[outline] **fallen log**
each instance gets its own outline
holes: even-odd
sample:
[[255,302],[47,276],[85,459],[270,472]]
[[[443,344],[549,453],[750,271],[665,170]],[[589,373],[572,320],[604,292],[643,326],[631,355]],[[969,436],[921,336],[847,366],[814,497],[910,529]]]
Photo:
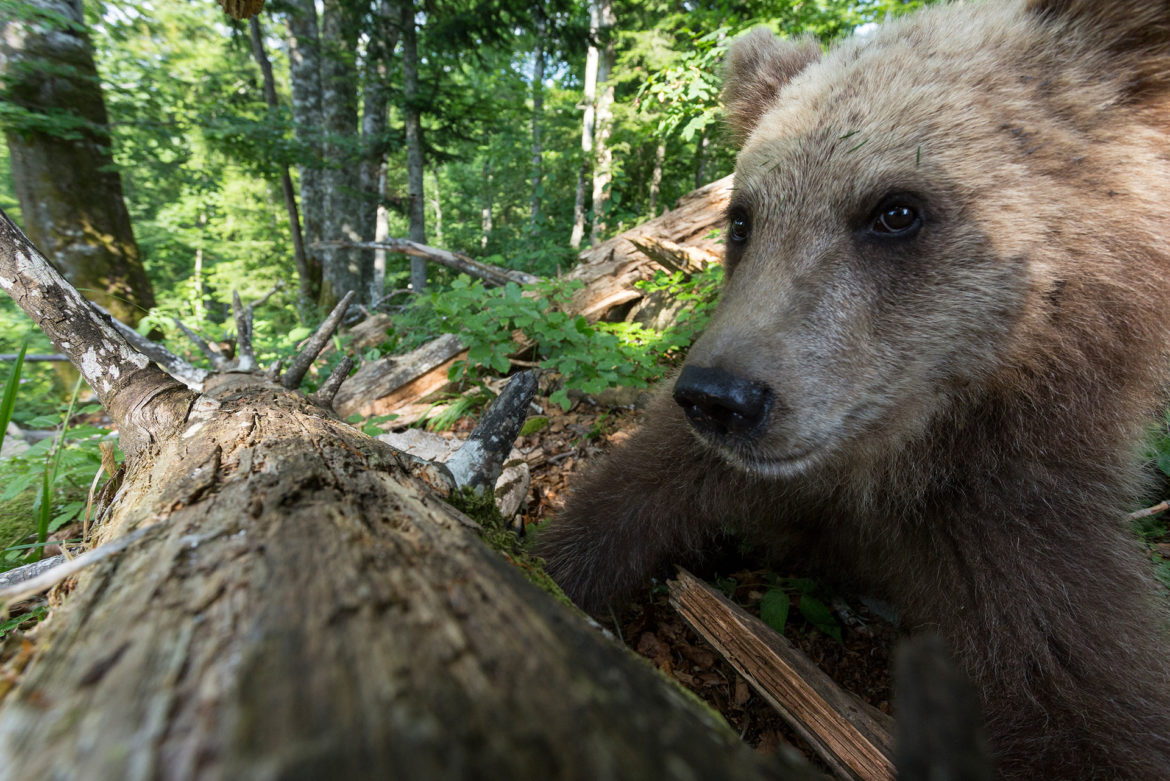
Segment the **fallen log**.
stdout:
[[398,455],[262,373],[214,374],[198,394],[162,373],[89,308],[6,217],[0,212],[0,283],[78,366],[118,427],[127,457],[123,482],[94,534],[99,546],[123,540],[126,548],[87,569],[29,639],[34,646],[5,677],[19,681],[0,703],[0,778],[369,778],[746,779],[815,777],[786,759],[757,757],[708,712],[530,583],[478,538],[474,525],[411,475]]
[[458,360],[466,358],[467,349],[456,335],[444,334],[411,352],[397,356],[390,356],[364,364],[342,384],[334,400],[334,407],[343,418],[356,414],[367,416],[392,414],[405,405],[413,403],[447,386],[449,368]]
[[[642,293],[634,287],[636,282],[651,278],[658,267],[673,270],[684,264],[688,268],[722,257],[722,231],[725,221],[725,211],[731,195],[732,177],[728,176],[704,186],[682,197],[674,209],[582,252],[579,265],[567,274],[566,279],[582,281],[586,286],[574,295],[571,305],[574,311],[594,320],[603,318],[613,309],[639,299]],[[651,250],[652,257],[639,248],[639,244]]]

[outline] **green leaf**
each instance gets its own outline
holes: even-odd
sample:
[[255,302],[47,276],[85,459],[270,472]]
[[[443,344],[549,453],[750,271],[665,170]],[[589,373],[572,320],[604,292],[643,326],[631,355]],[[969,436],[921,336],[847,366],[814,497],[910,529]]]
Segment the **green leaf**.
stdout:
[[839,641],[841,640],[841,628],[827,606],[821,601],[805,593],[801,596],[799,607],[802,616],[819,630]]
[[761,619],[770,627],[779,633],[783,634],[790,609],[791,601],[789,596],[784,590],[777,588],[770,588],[763,596],[760,603]]
[[561,389],[550,395],[549,399],[551,403],[558,404],[564,411],[568,411],[572,406],[572,402],[569,398],[566,389]]

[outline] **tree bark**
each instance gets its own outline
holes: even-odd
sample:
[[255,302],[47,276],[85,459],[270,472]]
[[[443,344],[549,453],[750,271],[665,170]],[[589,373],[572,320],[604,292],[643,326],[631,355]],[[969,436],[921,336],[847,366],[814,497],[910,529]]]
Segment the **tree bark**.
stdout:
[[[0,281],[95,383],[91,364],[134,369],[128,379],[94,386],[119,426],[137,420],[152,437],[148,446],[129,449],[123,484],[97,532],[98,541],[126,540],[124,549],[82,573],[74,589],[35,634],[35,654],[0,707],[0,768],[10,778],[556,778],[560,779],[807,778],[807,771],[757,756],[677,688],[539,591],[477,538],[473,524],[410,474],[408,460],[309,403],[304,397],[251,374],[222,374],[198,396],[180,388],[181,402],[165,395],[178,385],[147,363],[93,314],[6,219],[0,220]],[[156,390],[130,399],[126,383]]]
[[[422,244],[426,244],[424,188],[424,160],[419,99],[417,33],[415,22],[415,5],[413,0],[402,0],[400,11],[401,32],[403,47],[405,140],[407,148],[408,199],[409,236],[411,241]],[[411,258],[411,287],[417,293],[426,289],[426,261],[419,258]]]
[[135,324],[155,302],[150,282],[146,275],[123,197],[122,184],[111,154],[108,118],[80,0],[35,0],[25,4],[31,12],[23,18],[0,21],[0,81],[8,83],[2,99],[29,112],[22,125],[6,132],[15,189],[26,230],[63,273],[76,286],[124,322]]
[[323,237],[324,210],[321,130],[323,123],[321,96],[320,45],[317,10],[313,0],[287,0],[285,13],[295,139],[298,146],[300,197],[304,241],[308,248],[306,256],[307,269],[310,282],[309,299],[315,302],[320,296],[322,261],[320,254],[310,248]]
[[592,219],[590,237],[591,247],[598,244],[605,229],[605,214],[609,196],[609,187],[612,180],[612,150],[609,143],[612,121],[612,107],[614,99],[614,88],[611,76],[615,56],[614,33],[615,19],[612,7],[612,0],[595,0],[599,33],[601,37],[601,52],[599,60],[597,78],[599,89],[596,102],[596,126],[594,132],[594,154],[592,201]]
[[[389,64],[398,39],[398,27],[389,19],[392,9],[389,0],[377,0],[374,4],[374,23],[367,47],[362,104],[362,157],[359,174],[360,204],[359,216],[360,234],[363,241],[378,240],[378,211],[381,204],[387,152],[386,134],[388,125]],[[374,303],[381,295],[384,279],[384,255],[380,271],[375,250],[364,250],[362,263],[371,265],[371,285],[369,300]]]
[[542,160],[543,156],[541,132],[543,109],[543,88],[547,21],[542,8],[539,4],[534,7],[536,40],[533,51],[532,108],[531,130],[532,142],[532,163],[530,207],[530,230],[534,232],[538,229],[541,217],[541,193],[543,169]]
[[599,62],[598,38],[599,32],[599,20],[596,2],[590,2],[590,27],[583,87],[583,119],[581,143],[582,155],[582,163],[578,173],[574,209],[574,222],[569,243],[573,249],[579,248],[584,235],[586,180],[587,173],[592,170],[595,126],[596,90]]
[[[279,167],[281,185],[294,252],[294,262],[298,277],[298,307],[302,320],[308,319],[310,308],[314,301],[312,280],[309,272],[297,204],[288,165],[282,163]],[[280,111],[271,64],[264,49],[262,33],[258,16],[252,16],[249,21],[252,50],[262,74],[266,101],[271,115],[275,116]]]
[[491,165],[491,145],[489,140],[482,165],[482,176],[483,188],[481,208],[481,249],[486,249],[489,241],[493,226],[492,220],[493,198],[493,175]]
[[655,156],[649,188],[648,199],[648,216],[651,220],[658,215],[658,207],[665,155],[665,142],[660,140],[655,147]]

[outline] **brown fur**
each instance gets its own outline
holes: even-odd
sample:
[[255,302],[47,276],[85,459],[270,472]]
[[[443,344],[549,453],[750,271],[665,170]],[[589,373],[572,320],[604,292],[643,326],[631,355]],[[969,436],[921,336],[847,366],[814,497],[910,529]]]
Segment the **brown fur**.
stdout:
[[[727,251],[728,278],[717,314],[688,357],[688,366],[716,367],[768,386],[776,398],[758,439],[697,435],[665,390],[649,410],[643,427],[587,476],[541,542],[552,573],[578,603],[594,609],[672,562],[694,559],[725,523],[736,526],[781,556],[795,556],[895,602],[909,628],[937,630],[979,688],[1000,772],[1007,778],[1170,778],[1170,678],[1165,611],[1123,513],[1140,488],[1139,441],[1165,394],[1170,357],[1170,5],[1163,0],[1033,0],[939,6],[837,46],[820,62],[770,37],[753,34],[728,57],[731,123],[743,140],[731,213],[751,217],[751,238]],[[912,193],[924,219],[913,238],[893,241],[867,233],[875,209],[889,193]]]

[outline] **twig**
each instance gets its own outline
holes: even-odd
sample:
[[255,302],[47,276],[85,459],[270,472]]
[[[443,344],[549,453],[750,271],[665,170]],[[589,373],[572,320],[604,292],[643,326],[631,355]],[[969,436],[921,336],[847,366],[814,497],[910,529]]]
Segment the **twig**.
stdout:
[[232,300],[232,306],[237,329],[237,352],[234,370],[238,372],[250,372],[257,368],[252,343],[252,308],[245,310],[241,302],[238,292],[233,291]]
[[425,259],[481,279],[490,285],[501,286],[509,282],[520,284],[532,284],[541,281],[540,277],[515,270],[503,268],[475,260],[463,254],[432,247],[404,239],[387,239],[382,241],[372,242],[351,242],[339,241],[317,242],[312,246],[325,248],[379,249]]
[[71,560],[0,590],[0,615],[5,614],[9,605],[51,588],[77,572],[120,552],[159,526],[153,525],[133,532],[85,553]]
[[1136,520],[1158,514],[1170,509],[1170,500],[1165,500],[1155,505],[1129,514],[1128,517],[1129,520]]
[[298,388],[313,362],[324,348],[339,326],[347,308],[356,295],[355,291],[348,291],[317,330],[307,341],[304,347],[281,378],[280,382],[286,388],[292,390]]
[[[42,354],[32,353],[34,354],[26,354],[23,360],[25,363],[34,362],[65,362],[70,359],[62,353]],[[14,353],[2,353],[0,356],[0,362],[8,362],[15,361],[18,354]]]
[[198,334],[183,323],[179,318],[175,317],[173,321],[180,330],[200,351],[209,361],[215,370],[224,371],[227,367],[228,361],[217,347],[211,345]]
[[193,390],[201,391],[204,383],[210,373],[206,370],[194,366],[162,345],[147,338],[113,316],[97,303],[89,302],[98,312],[108,318],[113,327],[136,349],[156,363],[167,373]]
[[310,400],[322,407],[332,408],[332,402],[338,390],[353,368],[355,364],[354,360],[347,356],[342,359],[334,368],[328,379],[319,388],[317,392],[310,396]]

